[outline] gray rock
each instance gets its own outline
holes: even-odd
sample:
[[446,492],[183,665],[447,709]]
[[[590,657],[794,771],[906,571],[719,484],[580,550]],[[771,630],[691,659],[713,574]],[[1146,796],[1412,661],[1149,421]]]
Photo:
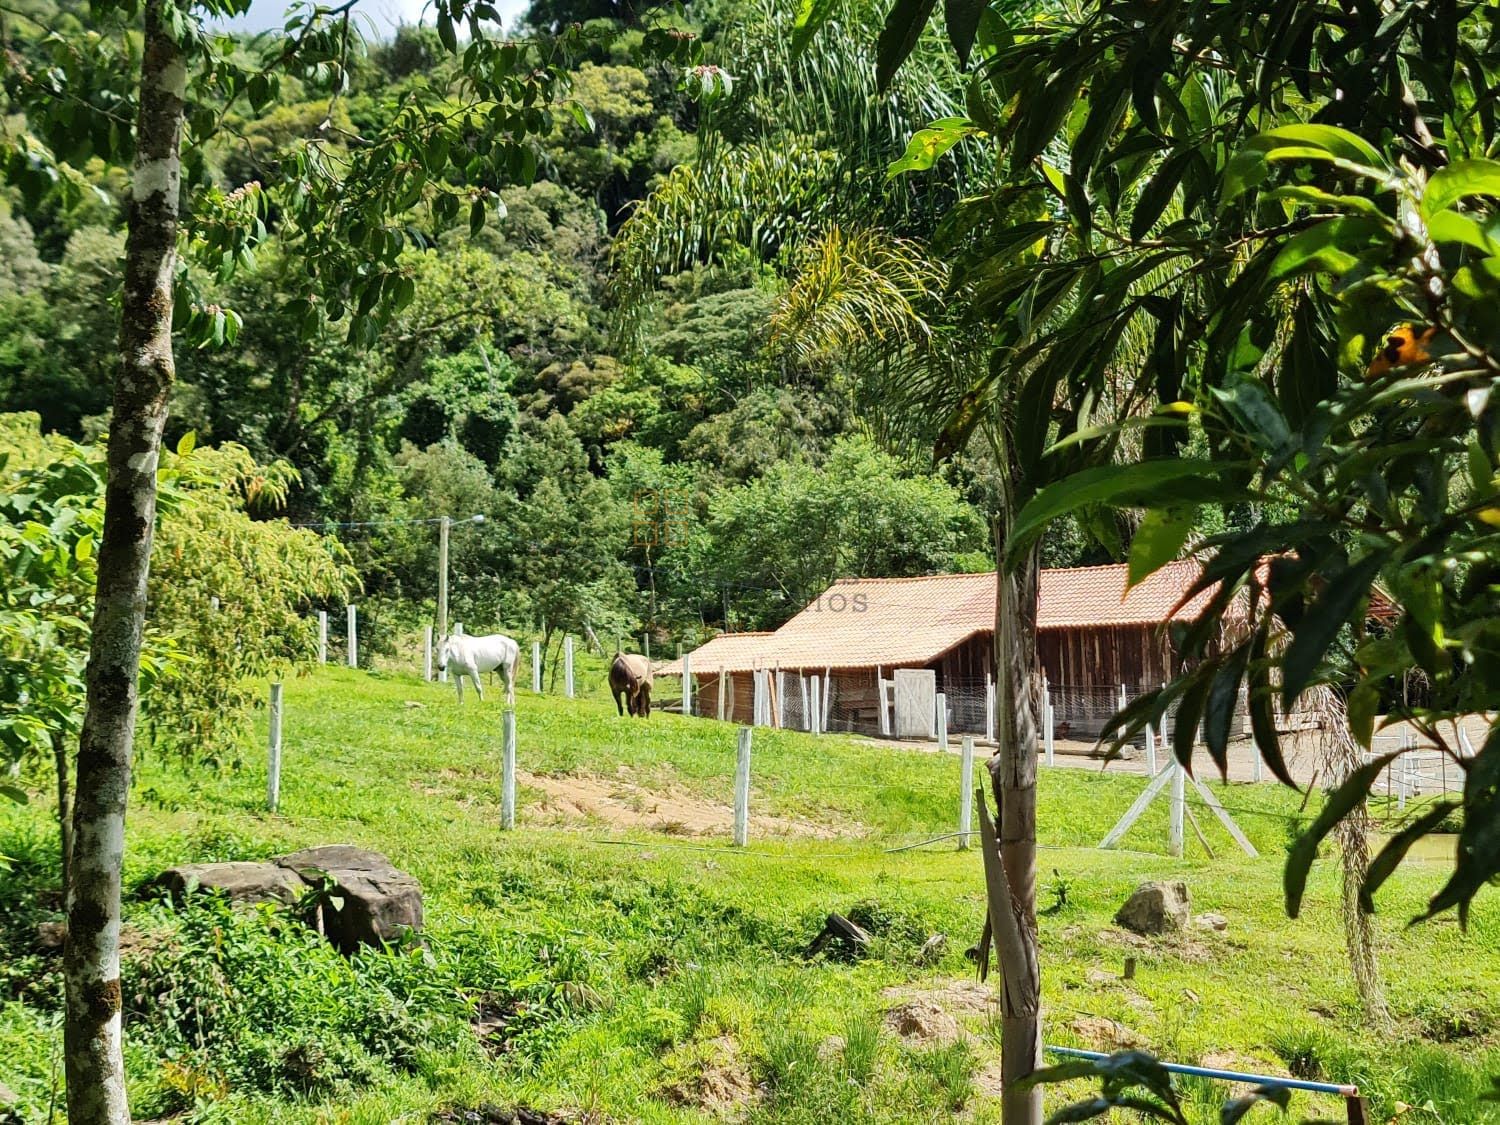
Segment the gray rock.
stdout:
[[1194,924],[1202,928],[1209,929],[1221,932],[1227,930],[1228,920],[1223,914],[1210,912],[1197,915],[1194,919]]
[[1153,881],[1140,885],[1115,916],[1115,921],[1123,927],[1143,935],[1158,935],[1183,929],[1187,925],[1190,915],[1189,895],[1186,883],[1179,881]]
[[156,885],[165,889],[175,898],[182,898],[196,890],[217,892],[227,895],[232,901],[250,903],[271,901],[293,906],[308,887],[295,873],[275,863],[226,862],[218,863],[186,864],[167,869],[155,881]]
[[7,1106],[19,1103],[19,1096],[2,1083],[0,1083],[0,1106]]
[[398,940],[404,932],[421,930],[423,919],[421,886],[414,877],[395,868],[383,854],[348,845],[329,845],[302,850],[277,860],[281,867],[310,886],[328,885],[329,895],[337,901],[323,903],[323,933],[333,945],[348,954],[361,945],[377,946]]

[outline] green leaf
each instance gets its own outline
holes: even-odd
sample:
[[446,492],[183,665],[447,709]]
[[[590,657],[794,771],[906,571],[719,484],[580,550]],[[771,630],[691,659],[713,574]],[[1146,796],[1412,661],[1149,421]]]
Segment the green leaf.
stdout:
[[1145,238],[1172,200],[1187,165],[1193,154],[1192,149],[1184,149],[1169,156],[1142,189],[1131,216],[1130,232],[1133,239],[1138,240]]
[[975,40],[981,18],[988,6],[988,0],[945,0],[945,26],[950,41],[958,57],[960,67],[966,66]]
[[445,7],[439,3],[437,7],[436,19],[438,35],[443,46],[450,54],[457,54],[457,38],[453,19]]
[[1297,788],[1281,752],[1272,705],[1273,688],[1270,682],[1266,653],[1272,619],[1268,614],[1263,620],[1251,641],[1247,673],[1249,709],[1253,739],[1257,749],[1276,778],[1290,788]]
[[1481,225],[1468,215],[1451,210],[1444,210],[1428,219],[1428,233],[1434,242],[1466,245],[1489,257],[1500,255],[1500,244]]
[[1227,755],[1228,743],[1237,709],[1239,688],[1247,666],[1250,651],[1248,645],[1242,645],[1228,654],[1211,681],[1206,703],[1203,725],[1205,741],[1210,757],[1219,768],[1222,775],[1227,778]]
[[1246,148],[1267,153],[1290,147],[1304,147],[1323,152],[1342,160],[1380,170],[1388,170],[1389,166],[1379,151],[1358,135],[1344,129],[1327,125],[1300,123],[1278,127],[1258,134],[1247,143]]
[[1147,512],[1131,542],[1127,568],[1128,588],[1136,585],[1145,578],[1176,558],[1194,527],[1196,512],[1194,507],[1158,509]]
[[1443,800],[1438,802],[1392,837],[1388,841],[1368,867],[1365,879],[1359,890],[1360,909],[1366,913],[1375,913],[1373,896],[1396,869],[1416,842],[1436,829],[1451,811],[1459,807],[1457,802]]
[[1466,926],[1469,901],[1500,872],[1500,725],[1493,728],[1477,756],[1467,763],[1464,793],[1464,822],[1459,834],[1456,866],[1447,883],[1431,900],[1423,919],[1453,907],[1458,907],[1460,924]]
[[485,203],[482,198],[476,198],[472,203],[470,208],[469,223],[470,237],[477,237],[482,231],[485,223],[486,215]]
[[1369,588],[1385,559],[1384,553],[1375,552],[1346,567],[1328,575],[1324,592],[1295,626],[1292,639],[1282,658],[1283,707],[1288,710],[1310,681],[1328,649],[1357,606],[1368,593]]
[[1469,159],[1450,164],[1434,173],[1428,183],[1421,202],[1423,218],[1429,218],[1446,210],[1462,199],[1475,195],[1500,197],[1500,161],[1489,159]]
[[1282,246],[1272,264],[1269,277],[1272,281],[1281,280],[1301,273],[1319,271],[1341,274],[1350,271],[1358,262],[1357,256],[1383,229],[1380,223],[1363,216],[1343,216],[1323,222],[1288,239]]
[[877,41],[877,86],[882,91],[887,90],[897,71],[914,48],[926,26],[937,0],[896,0]]
[[29,795],[23,790],[7,783],[0,783],[0,796],[5,798],[15,803],[24,805],[29,803]]
[[888,166],[887,177],[892,178],[909,171],[924,171],[930,169],[937,159],[966,137],[978,134],[982,131],[972,122],[964,118],[951,118],[935,123],[927,128],[917,131],[909,141],[903,156]]
[[805,52],[815,34],[832,16],[838,10],[838,0],[800,0],[794,23],[792,42],[792,51],[794,56]]
[[1283,1086],[1263,1085],[1245,1095],[1228,1101],[1220,1109],[1220,1125],[1236,1125],[1255,1106],[1262,1103],[1272,1104],[1285,1111],[1290,1103],[1291,1090]]
[[1087,469],[1041,489],[1022,509],[1012,530],[1006,565],[1011,565],[1052,520],[1089,505],[1149,506],[1229,500],[1244,493],[1242,489],[1226,480],[1226,475],[1241,466],[1230,463],[1198,459],[1171,459],[1120,465],[1105,465]]
[[1241,378],[1228,388],[1211,387],[1214,397],[1223,404],[1244,432],[1255,439],[1264,450],[1273,454],[1286,450],[1291,444],[1290,428],[1277,405],[1265,387],[1257,379]]
[[1380,697],[1378,688],[1370,681],[1361,681],[1348,695],[1347,709],[1350,731],[1361,747],[1369,748],[1373,737],[1374,723],[1380,707]]
[[1366,763],[1351,772],[1344,782],[1331,792],[1315,821],[1290,848],[1283,876],[1286,910],[1289,917],[1298,917],[1308,873],[1323,840],[1340,821],[1364,801],[1374,780],[1403,751],[1397,750]]
[[196,445],[196,433],[192,429],[182,435],[177,444],[176,449],[176,454],[181,457],[186,457],[191,454]]

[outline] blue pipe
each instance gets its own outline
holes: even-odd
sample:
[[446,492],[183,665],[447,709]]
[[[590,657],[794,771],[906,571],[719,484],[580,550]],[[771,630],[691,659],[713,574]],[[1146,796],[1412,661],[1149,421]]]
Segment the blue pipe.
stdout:
[[[1187,1065],[1163,1062],[1162,1065],[1168,1072],[1193,1075],[1225,1081],[1277,1087],[1330,1094],[1346,1098],[1359,1097],[1358,1086],[1309,1081],[1300,1079],[1260,1075]],[[1057,1055],[1095,1060],[1101,1060],[1110,1057],[1107,1053],[1071,1048],[1044,1045],[1044,1050]]]

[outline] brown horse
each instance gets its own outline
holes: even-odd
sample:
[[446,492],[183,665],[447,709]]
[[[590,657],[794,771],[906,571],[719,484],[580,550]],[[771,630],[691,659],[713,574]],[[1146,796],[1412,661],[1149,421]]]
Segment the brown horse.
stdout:
[[625,715],[627,707],[631,717],[650,718],[650,699],[653,677],[650,662],[642,655],[616,652],[609,673],[609,685],[620,715]]

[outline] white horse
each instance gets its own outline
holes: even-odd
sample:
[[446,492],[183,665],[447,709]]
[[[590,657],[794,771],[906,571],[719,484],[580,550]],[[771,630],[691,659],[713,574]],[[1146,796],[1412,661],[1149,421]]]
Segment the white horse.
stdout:
[[463,683],[466,676],[471,679],[481,702],[483,698],[481,675],[485,672],[499,670],[504,683],[508,702],[514,705],[514,683],[519,651],[519,644],[510,637],[498,634],[483,636],[459,634],[449,636],[442,641],[439,654],[439,669],[446,673],[453,664],[453,681],[456,687],[459,703],[463,702]]

